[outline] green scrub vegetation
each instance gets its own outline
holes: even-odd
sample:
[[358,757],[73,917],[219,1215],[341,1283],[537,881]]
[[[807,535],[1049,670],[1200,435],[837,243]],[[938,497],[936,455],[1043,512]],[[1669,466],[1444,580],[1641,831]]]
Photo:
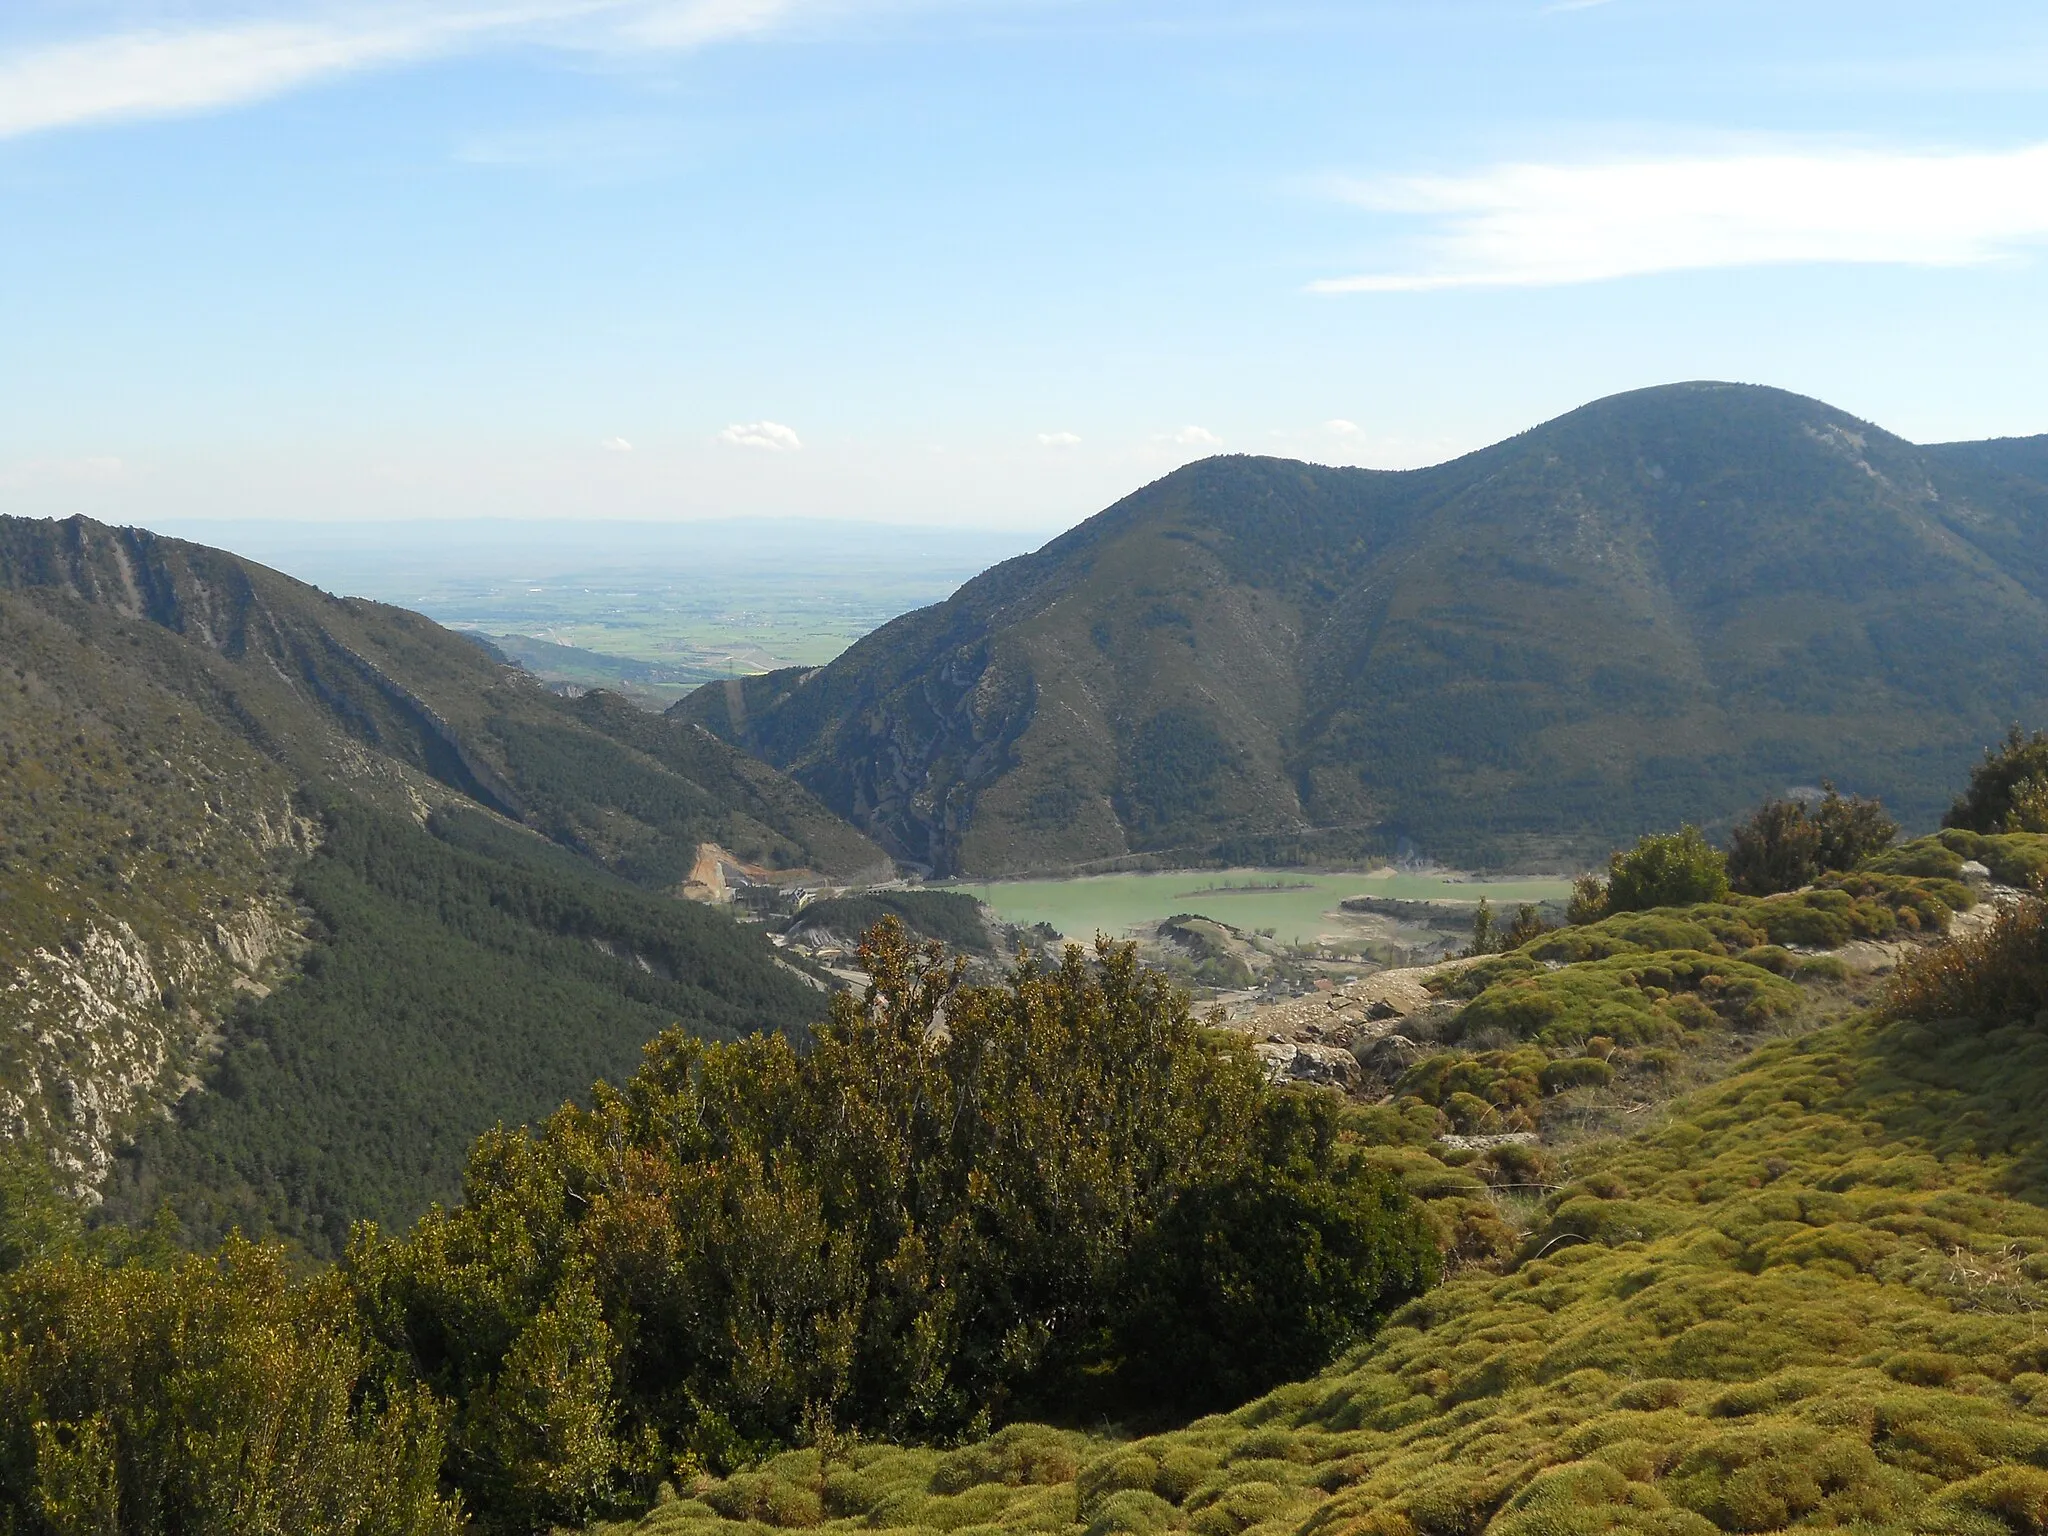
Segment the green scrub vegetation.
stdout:
[[[342,1264],[293,1284],[283,1251],[229,1239],[207,1258],[177,1253],[174,1222],[137,1237],[115,1227],[84,1235],[32,1178],[0,1180],[0,1529],[13,1533],[232,1531],[391,1533],[472,1527],[509,1534],[645,1507],[678,1477],[735,1472],[726,1506],[800,1520],[823,1512],[823,1492],[773,1486],[751,1470],[789,1446],[836,1447],[873,1434],[926,1443],[974,1442],[1019,1416],[1084,1414],[1170,1422],[1319,1369],[1436,1281],[1442,1262],[1436,1225],[1397,1174],[1360,1159],[1335,1095],[1274,1088],[1242,1041],[1202,1027],[1167,981],[1120,947],[1021,964],[1002,987],[964,986],[958,964],[885,924],[866,943],[867,994],[841,994],[806,1052],[772,1031],[717,1045],[671,1029],[650,1046],[640,1073],[554,1115],[540,1132],[494,1130],[475,1144],[458,1209],[437,1209],[396,1240],[361,1226]],[[1077,1435],[958,1458],[947,1475],[962,1493],[984,1475],[1072,1476]]]
[[1327,1371],[1171,1433],[1112,1443],[1028,1425],[952,1454],[839,1443],[784,1453],[741,1479],[689,1483],[629,1529],[670,1536],[730,1536],[771,1525],[825,1530],[1126,1533],[1368,1532],[1394,1536],[1533,1536],[1567,1532],[1760,1532],[1805,1526],[1997,1536],[2048,1529],[2048,1345],[2037,1320],[2048,1291],[2048,1043],[2037,990],[2023,1012],[1972,1018],[1943,1014],[1916,967],[1899,980],[1888,1004],[1766,1046],[1728,1079],[1672,1104],[1643,1133],[1500,1162],[1492,1152],[1455,1169],[1424,1151],[1431,1130],[1394,1106],[1360,1115],[1352,1132],[1373,1162],[1405,1171],[1435,1215],[1540,1172],[1551,1185],[1510,1254],[1467,1264]]

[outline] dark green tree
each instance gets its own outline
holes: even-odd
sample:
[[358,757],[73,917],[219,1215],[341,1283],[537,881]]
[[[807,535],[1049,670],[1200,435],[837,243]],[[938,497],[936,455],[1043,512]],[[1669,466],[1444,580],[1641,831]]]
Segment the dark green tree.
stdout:
[[1515,950],[1553,930],[1554,925],[1545,919],[1539,907],[1533,903],[1522,903],[1517,906],[1514,917],[1501,936],[1500,948],[1503,952]]
[[1729,883],[1724,857],[1711,847],[1697,828],[1686,824],[1677,833],[1644,835],[1631,850],[1617,851],[1611,856],[1606,896],[1608,910],[1615,913],[1719,901],[1727,896]]
[[1762,896],[1799,889],[1825,873],[1848,871],[1893,843],[1899,831],[1878,800],[1841,796],[1832,783],[1824,782],[1822,799],[1813,804],[1789,798],[1767,800],[1732,830],[1726,867],[1734,889],[1748,895]]
[[1466,958],[1496,953],[1502,948],[1500,937],[1495,930],[1495,920],[1489,901],[1482,896],[1474,913],[1472,940],[1462,954]]
[[1595,874],[1588,872],[1578,876],[1574,880],[1567,910],[1567,921],[1573,925],[1584,925],[1599,921],[1609,915],[1607,884]]
[[2048,733],[2037,731],[2027,736],[2016,723],[2000,746],[1988,749],[1962,794],[1943,818],[1943,825],[1988,834],[2015,832],[2048,832]]
[[1731,831],[1726,870],[1734,890],[1758,896],[1794,890],[1810,882],[1819,869],[1820,830],[1802,802],[1790,799],[1767,800]]
[[1843,872],[1852,870],[1890,846],[1899,836],[1899,827],[1884,810],[1880,799],[1857,796],[1842,797],[1831,782],[1823,781],[1823,798],[1809,813],[1817,832],[1816,863],[1820,872]]

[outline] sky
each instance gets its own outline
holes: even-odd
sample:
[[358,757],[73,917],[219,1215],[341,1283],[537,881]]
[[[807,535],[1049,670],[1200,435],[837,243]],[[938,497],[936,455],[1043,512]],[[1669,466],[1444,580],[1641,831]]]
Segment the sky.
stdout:
[[1452,457],[1609,393],[1692,377],[1769,383],[1816,396],[1919,442],[2048,430],[2048,6],[1779,0],[421,0],[5,0],[0,5],[0,511],[170,525],[197,518],[314,520],[835,518],[1042,531],[1068,526],[1184,461],[1226,451],[1398,469]]

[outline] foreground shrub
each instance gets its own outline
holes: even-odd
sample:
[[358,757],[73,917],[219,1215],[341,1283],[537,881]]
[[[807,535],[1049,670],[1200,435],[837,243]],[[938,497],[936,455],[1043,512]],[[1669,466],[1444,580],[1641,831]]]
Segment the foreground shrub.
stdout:
[[1964,861],[1980,862],[1988,868],[1995,882],[2024,889],[2048,878],[2048,834],[2032,833],[1981,834],[1964,829],[1947,828],[1929,837],[1918,839],[1880,855],[1867,866],[1867,872],[1961,880]]
[[108,1264],[74,1253],[29,1264],[0,1284],[0,1528],[24,1536],[65,1533],[234,1532],[260,1536],[423,1536],[460,1529],[458,1514],[437,1487],[442,1444],[439,1412],[425,1392],[386,1384],[359,1339],[346,1298],[330,1281],[296,1288],[288,1281],[281,1252],[232,1240],[212,1258],[186,1257],[165,1268]]
[[1339,1168],[1334,1104],[1271,1088],[1243,1043],[1202,1030],[1163,976],[1140,967],[1128,945],[1021,964],[1004,987],[965,988],[958,968],[884,924],[862,948],[871,981],[863,999],[842,995],[805,1056],[778,1035],[713,1047],[673,1031],[650,1046],[645,1068],[620,1090],[600,1085],[591,1109],[564,1108],[538,1136],[504,1131],[478,1143],[461,1211],[432,1213],[403,1244],[360,1239],[348,1263],[372,1329],[461,1414],[446,1472],[498,1529],[526,1529],[644,1498],[677,1463],[733,1467],[776,1445],[849,1429],[916,1440],[969,1434],[1038,1406],[1061,1412],[1222,1402],[1314,1368],[1434,1276],[1420,1215],[1380,1175]]
[[[1534,961],[1568,963],[1627,954],[1680,949],[1737,956],[1754,947],[1795,945],[1808,948],[1835,948],[1854,940],[1944,932],[1955,911],[1966,910],[1976,901],[1968,887],[1957,881],[1862,871],[1819,876],[1808,889],[1762,898],[1731,895],[1725,901],[1617,915],[1542,935],[1521,952]],[[1477,995],[1477,979],[1495,974],[1470,967],[1464,995]],[[1505,960],[1487,964],[1504,973]]]
[[1697,952],[1665,951],[1649,955],[1625,955],[1502,980],[1486,988],[1458,1015],[1451,1033],[1462,1039],[1487,1033],[1536,1042],[1553,1050],[1576,1046],[1597,1036],[1628,1045],[1650,1045],[1680,1038],[1688,1031],[1705,1027],[1758,1028],[1797,1009],[1799,988],[1768,971],[1736,960]]
[[1353,1343],[1367,1337],[1393,1304],[1433,1285],[1439,1268],[1436,1247],[1416,1205],[1387,1180],[1360,1172],[1333,1179],[1317,1149],[1335,1129],[1335,1104],[1325,1097],[1318,1106],[1330,1119],[1307,1138],[1291,1128],[1285,1137],[1292,1152],[1185,1188],[1137,1243],[1117,1332],[1122,1384],[1133,1397],[1190,1414],[1233,1406],[1282,1381],[1307,1378]]
[[1898,970],[1887,988],[1887,1007],[1895,1016],[1929,1020],[1967,1018],[1990,1024],[2028,1021],[2048,1008],[2048,905],[2035,899],[2003,908],[1985,930],[1930,950]]
[[1732,831],[1726,869],[1733,889],[1752,896],[1797,890],[1824,873],[1848,871],[1892,845],[1899,830],[1876,799],[1842,798],[1831,783],[1824,785],[1824,797],[1814,806],[1790,799],[1768,800]]
[[1988,749],[1984,759],[1973,772],[1968,786],[1943,819],[1944,826],[1985,834],[2010,833],[2048,833],[2048,734],[2038,731],[2026,736],[2016,724],[1998,747]]
[[1709,846],[1698,829],[1687,824],[1676,833],[1644,835],[1632,849],[1616,852],[1611,858],[1606,894],[1606,911],[1617,913],[1721,901],[1730,890],[1724,857]]

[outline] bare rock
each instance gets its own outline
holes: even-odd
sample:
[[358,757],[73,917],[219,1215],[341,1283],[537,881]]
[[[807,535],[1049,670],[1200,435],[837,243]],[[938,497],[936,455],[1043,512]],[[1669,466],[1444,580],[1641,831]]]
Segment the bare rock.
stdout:
[[1277,1083],[1289,1081],[1307,1082],[1348,1088],[1359,1076],[1359,1065],[1350,1051],[1314,1043],[1269,1040],[1256,1044],[1253,1049],[1265,1066],[1269,1080]]
[[1352,1044],[1352,1053],[1362,1072],[1388,1083],[1394,1083],[1425,1054],[1423,1047],[1401,1034],[1371,1034],[1361,1031]]
[[1854,940],[1830,952],[1849,972],[1857,974],[1883,974],[1894,970],[1917,947],[1907,943],[1866,940]]
[[1511,1132],[1507,1133],[1476,1135],[1447,1134],[1437,1137],[1438,1142],[1447,1149],[1481,1151],[1509,1145],[1536,1145],[1541,1138],[1534,1132]]

